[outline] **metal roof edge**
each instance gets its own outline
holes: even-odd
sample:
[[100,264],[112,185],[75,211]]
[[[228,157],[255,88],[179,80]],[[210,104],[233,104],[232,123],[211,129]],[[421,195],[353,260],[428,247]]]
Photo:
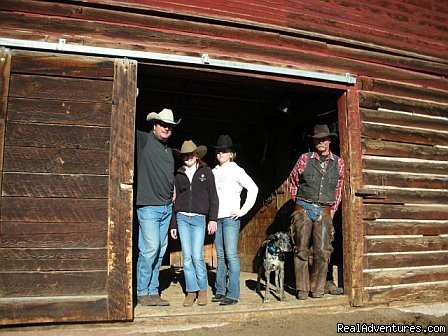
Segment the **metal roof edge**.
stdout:
[[212,58],[207,54],[203,54],[199,57],[168,54],[152,52],[123,49],[89,46],[74,44],[68,44],[65,39],[59,39],[59,43],[24,40],[18,39],[0,38],[0,45],[8,47],[16,47],[41,50],[48,50],[97,55],[142,59],[200,65],[229,69],[241,70],[275,74],[304,78],[308,78],[348,84],[353,86],[356,82],[356,78],[349,73],[341,74],[334,74],[322,72],[303,70],[285,67],[258,64],[223,60]]

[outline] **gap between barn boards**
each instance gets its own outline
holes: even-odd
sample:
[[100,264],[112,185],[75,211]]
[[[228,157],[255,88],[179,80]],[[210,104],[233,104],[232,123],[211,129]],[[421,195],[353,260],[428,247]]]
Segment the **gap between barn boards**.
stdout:
[[[245,272],[241,272],[240,283],[241,296],[238,304],[230,306],[221,306],[217,303],[211,303],[212,291],[209,285],[207,296],[208,302],[206,306],[199,306],[195,303],[192,307],[182,307],[185,296],[183,292],[181,283],[172,278],[172,282],[162,285],[164,276],[166,281],[167,273],[175,273],[181,280],[182,274],[162,268],[161,273],[161,280],[162,298],[169,300],[171,305],[167,307],[151,307],[136,305],[134,309],[134,322],[141,322],[151,319],[151,323],[164,324],[220,322],[239,322],[279,315],[283,316],[304,313],[336,312],[350,306],[347,295],[325,295],[320,299],[296,300],[295,291],[285,284],[286,301],[279,302],[275,296],[275,284],[270,284],[271,294],[269,303],[262,303],[262,297],[255,290],[257,274]],[[209,272],[209,283],[213,282],[215,269]],[[262,280],[261,293],[264,297],[264,280]]]

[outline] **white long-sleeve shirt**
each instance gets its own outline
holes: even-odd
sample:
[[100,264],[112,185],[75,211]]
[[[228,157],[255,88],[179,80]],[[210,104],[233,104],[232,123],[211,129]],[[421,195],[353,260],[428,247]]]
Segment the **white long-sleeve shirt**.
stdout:
[[[255,203],[258,192],[258,187],[246,172],[234,162],[228,162],[220,166],[218,165],[212,170],[215,176],[215,180],[219,201],[218,219],[229,217],[233,214],[238,214],[238,217],[242,217],[252,208]],[[247,197],[242,207],[240,208],[241,199],[240,195],[244,187],[247,191]]]

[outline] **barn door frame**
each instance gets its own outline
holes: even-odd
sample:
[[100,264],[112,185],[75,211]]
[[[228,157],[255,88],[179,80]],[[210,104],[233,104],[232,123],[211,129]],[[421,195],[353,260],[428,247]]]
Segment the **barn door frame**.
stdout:
[[361,136],[361,120],[360,116],[358,91],[356,87],[347,90],[338,100],[338,120],[341,151],[341,156],[345,162],[345,178],[343,192],[342,214],[343,224],[343,244],[344,256],[343,258],[344,284],[345,293],[349,296],[351,306],[363,306],[363,284],[364,242],[363,207],[362,199],[356,195],[357,191],[362,187],[362,159]]
[[112,106],[109,186],[109,206],[108,255],[108,275],[107,279],[109,320],[133,320],[132,271],[133,192],[134,168],[135,120],[137,91],[137,62],[126,59],[116,59],[114,65],[113,102]]

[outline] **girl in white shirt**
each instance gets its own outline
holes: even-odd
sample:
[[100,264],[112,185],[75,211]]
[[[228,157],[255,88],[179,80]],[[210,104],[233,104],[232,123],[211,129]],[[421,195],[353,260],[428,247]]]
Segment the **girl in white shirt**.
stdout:
[[[240,227],[240,218],[246,214],[253,206],[255,203],[258,191],[258,187],[245,171],[234,162],[236,156],[232,140],[229,135],[220,135],[216,147],[216,156],[219,164],[212,170],[214,175],[219,201],[218,221],[217,230],[215,236],[215,246],[217,254],[217,266],[215,287],[216,293],[211,302],[220,302],[220,305],[232,305],[238,302],[240,294],[240,286],[239,282],[240,272],[240,263],[238,253],[238,238]],[[244,187],[247,191],[247,196],[244,204],[240,207],[241,199],[241,193]]]

